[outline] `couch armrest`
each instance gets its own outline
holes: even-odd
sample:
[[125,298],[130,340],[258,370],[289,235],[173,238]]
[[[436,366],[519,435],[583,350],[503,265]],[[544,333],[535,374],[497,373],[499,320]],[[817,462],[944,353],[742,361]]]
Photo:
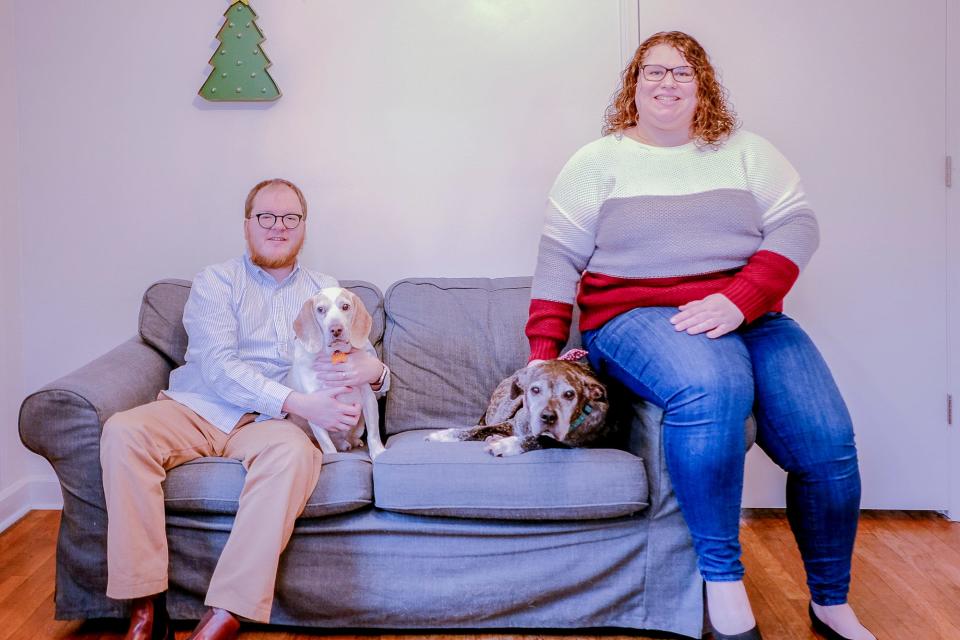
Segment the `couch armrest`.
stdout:
[[158,392],[166,387],[171,369],[169,362],[152,347],[135,337],[121,344],[106,354],[49,384],[27,397],[21,405],[19,420],[20,437],[26,448],[47,458],[56,469],[59,463],[75,459],[78,455],[86,461],[93,461],[99,469],[99,441],[102,424],[114,413],[154,400]]
[[663,453],[662,432],[662,423],[663,411],[658,407],[642,399],[634,398],[626,419],[629,424],[627,450],[645,460],[650,495],[650,512],[655,518],[662,509],[672,510],[676,508],[672,485],[666,471],[666,465]]
[[19,427],[21,440],[28,449],[43,456],[51,463],[60,481],[64,502],[58,541],[56,588],[56,615],[58,619],[122,616],[121,603],[106,599],[106,514],[99,454],[102,425],[113,414],[153,400],[168,382],[171,365],[159,352],[136,336],[104,355],[33,393],[24,400],[20,408]]

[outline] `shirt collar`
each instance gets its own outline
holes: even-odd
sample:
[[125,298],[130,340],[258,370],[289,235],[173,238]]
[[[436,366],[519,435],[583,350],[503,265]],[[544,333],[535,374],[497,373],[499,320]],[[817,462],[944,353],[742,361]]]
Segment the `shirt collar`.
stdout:
[[268,273],[263,269],[253,263],[248,251],[245,251],[243,257],[244,266],[248,273],[259,279],[264,283],[278,288],[287,284],[293,280],[298,274],[300,270],[300,266],[299,261],[296,262],[292,271],[284,280],[278,283],[273,276]]

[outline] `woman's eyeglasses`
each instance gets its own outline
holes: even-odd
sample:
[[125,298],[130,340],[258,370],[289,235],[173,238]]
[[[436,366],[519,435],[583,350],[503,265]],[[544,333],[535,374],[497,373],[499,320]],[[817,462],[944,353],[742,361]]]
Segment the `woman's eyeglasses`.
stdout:
[[643,65],[641,68],[643,76],[646,80],[655,82],[663,80],[668,72],[672,73],[674,80],[679,83],[689,83],[695,79],[695,71],[693,67],[689,66],[680,66],[672,68],[667,68],[661,65]]

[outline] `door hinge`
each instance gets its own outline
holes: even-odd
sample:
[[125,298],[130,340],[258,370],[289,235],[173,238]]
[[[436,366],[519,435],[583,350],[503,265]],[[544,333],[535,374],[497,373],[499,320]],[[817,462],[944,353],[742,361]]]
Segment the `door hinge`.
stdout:
[[948,393],[947,400],[947,421],[948,425],[952,425],[952,395]]
[[947,155],[945,159],[945,184],[948,188],[952,187],[952,156]]

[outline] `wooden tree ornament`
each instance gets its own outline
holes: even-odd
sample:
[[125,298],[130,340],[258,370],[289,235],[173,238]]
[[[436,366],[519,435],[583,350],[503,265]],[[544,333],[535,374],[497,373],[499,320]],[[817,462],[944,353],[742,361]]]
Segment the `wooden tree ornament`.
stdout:
[[235,0],[224,14],[225,22],[216,36],[220,44],[208,63],[214,68],[199,91],[199,95],[208,101],[274,101],[282,94],[267,69],[272,63],[259,45],[266,39],[256,23],[257,15],[247,0]]

